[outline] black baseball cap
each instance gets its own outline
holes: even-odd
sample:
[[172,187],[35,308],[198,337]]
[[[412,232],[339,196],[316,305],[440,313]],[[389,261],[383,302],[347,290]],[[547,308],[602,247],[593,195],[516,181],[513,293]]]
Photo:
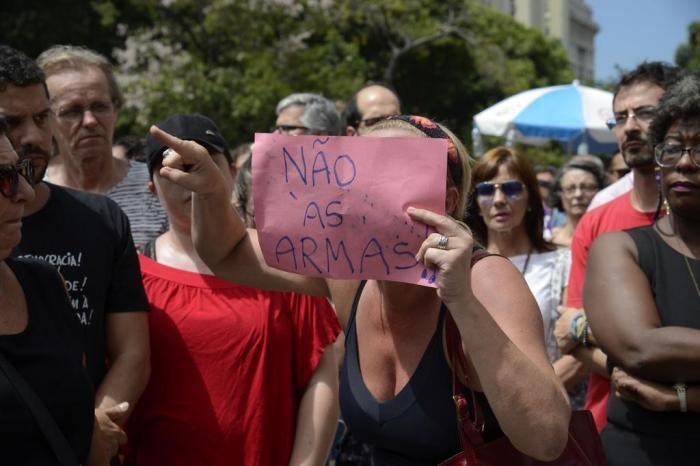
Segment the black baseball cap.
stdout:
[[[170,134],[184,140],[190,140],[195,141],[207,148],[210,152],[223,153],[229,163],[233,161],[227,144],[216,125],[211,119],[199,114],[176,114],[169,117],[165,120],[156,124],[157,127]],[[149,132],[146,136],[146,159],[150,176],[152,180],[154,168],[162,162],[163,154],[167,147],[159,141],[154,138]]]

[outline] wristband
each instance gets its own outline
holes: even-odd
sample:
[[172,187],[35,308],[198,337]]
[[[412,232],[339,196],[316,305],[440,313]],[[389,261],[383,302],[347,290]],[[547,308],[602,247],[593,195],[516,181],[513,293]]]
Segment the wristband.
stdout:
[[680,402],[680,412],[687,412],[687,385],[683,383],[677,383],[673,385],[674,390],[675,389]]
[[570,326],[569,336],[572,341],[576,343],[581,343],[581,338],[583,327],[583,325],[585,317],[584,312],[580,311],[573,317],[571,321]]

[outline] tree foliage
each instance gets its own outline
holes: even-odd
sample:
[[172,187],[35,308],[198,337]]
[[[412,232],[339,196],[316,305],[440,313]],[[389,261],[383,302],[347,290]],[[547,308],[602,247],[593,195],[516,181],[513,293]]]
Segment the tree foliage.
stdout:
[[[47,13],[36,23],[44,25],[41,31],[27,27],[33,13],[25,11],[15,27],[16,15],[4,20],[14,38],[11,44],[34,55],[53,43],[82,43],[110,56],[118,66],[118,75],[127,100],[117,124],[119,133],[143,134],[149,125],[175,112],[200,112],[213,118],[233,145],[251,140],[254,131],[266,131],[274,121],[275,103],[289,93],[304,91],[321,93],[339,102],[346,102],[365,81],[389,81],[399,92],[406,112],[427,114],[444,122],[468,139],[473,114],[514,93],[533,87],[570,82],[573,77],[563,46],[533,29],[528,29],[508,17],[477,2],[458,0],[94,0],[89,3],[77,0],[60,0],[37,5],[36,14]],[[21,11],[19,0],[10,0],[4,10]]]
[[688,42],[679,46],[676,50],[675,56],[675,60],[678,65],[690,71],[696,72],[700,72],[700,21],[692,22],[688,27]]

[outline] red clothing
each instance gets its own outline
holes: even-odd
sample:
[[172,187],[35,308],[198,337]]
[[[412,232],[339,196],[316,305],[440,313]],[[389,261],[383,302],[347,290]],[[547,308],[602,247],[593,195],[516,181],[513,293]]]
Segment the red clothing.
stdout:
[[[578,308],[584,307],[582,298],[588,252],[594,240],[603,233],[649,225],[653,223],[654,212],[641,212],[634,209],[631,203],[631,192],[628,192],[590,211],[583,216],[576,228],[571,244],[572,263],[567,290],[567,306]],[[600,432],[607,421],[606,409],[610,388],[610,381],[592,372],[589,380],[585,403],[585,408],[591,411]]]
[[326,347],[334,341],[341,330],[336,317],[327,300],[290,293],[271,292],[235,285],[215,277],[174,269],[140,255],[144,286],[150,303],[151,379],[128,423],[129,446],[126,460],[137,465],[276,466],[288,463],[293,445],[297,410],[302,396]]

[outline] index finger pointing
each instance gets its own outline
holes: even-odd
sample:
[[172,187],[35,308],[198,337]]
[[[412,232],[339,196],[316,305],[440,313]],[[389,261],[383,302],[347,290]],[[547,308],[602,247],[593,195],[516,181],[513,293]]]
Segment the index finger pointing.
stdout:
[[440,233],[450,235],[456,233],[460,227],[456,222],[449,217],[428,210],[412,207],[408,207],[407,212],[412,219],[433,227]]
[[195,142],[187,140],[183,140],[166,132],[154,125],[152,125],[149,130],[150,134],[158,141],[171,148],[180,155],[185,164],[193,164],[204,157],[208,157],[208,151],[203,147]]

